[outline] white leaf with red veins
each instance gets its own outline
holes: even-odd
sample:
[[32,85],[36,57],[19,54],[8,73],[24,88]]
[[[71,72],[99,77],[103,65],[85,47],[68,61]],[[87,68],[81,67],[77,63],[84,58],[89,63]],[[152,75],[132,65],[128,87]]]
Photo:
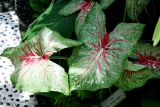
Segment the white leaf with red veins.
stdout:
[[49,56],[65,48],[68,48],[73,46],[77,46],[81,45],[81,42],[75,41],[70,39],[66,39],[62,37],[59,33],[53,31],[47,28],[44,28],[35,37],[28,41],[15,48],[8,49],[4,51],[3,55],[11,59],[12,62],[15,66],[15,72],[12,74],[11,79],[13,83],[14,84],[15,84],[17,89],[29,91],[35,93],[43,92],[56,91],[63,93],[66,95],[70,94],[69,93],[68,76],[64,69],[59,65],[49,60]]

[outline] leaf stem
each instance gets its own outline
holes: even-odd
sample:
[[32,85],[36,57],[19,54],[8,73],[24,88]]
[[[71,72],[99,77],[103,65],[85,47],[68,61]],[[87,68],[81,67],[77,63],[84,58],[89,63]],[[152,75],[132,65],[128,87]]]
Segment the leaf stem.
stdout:
[[64,60],[68,60],[68,57],[60,56],[50,56],[49,59],[59,59]]

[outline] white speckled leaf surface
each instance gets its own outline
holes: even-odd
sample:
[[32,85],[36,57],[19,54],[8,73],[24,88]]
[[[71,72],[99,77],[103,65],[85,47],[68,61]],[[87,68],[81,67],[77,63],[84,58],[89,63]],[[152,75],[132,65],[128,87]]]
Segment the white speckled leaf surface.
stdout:
[[[35,106],[37,103],[35,96],[32,93],[28,92],[21,92],[15,89],[15,88],[12,84],[10,80],[10,76],[13,72],[15,68],[14,67],[9,59],[5,57],[0,56],[0,107],[35,107]],[[5,49],[9,47],[14,47],[18,46],[21,40],[21,36],[20,34],[19,27],[18,16],[14,13],[16,12],[12,11],[10,12],[0,13],[0,53],[1,55],[4,50]]]

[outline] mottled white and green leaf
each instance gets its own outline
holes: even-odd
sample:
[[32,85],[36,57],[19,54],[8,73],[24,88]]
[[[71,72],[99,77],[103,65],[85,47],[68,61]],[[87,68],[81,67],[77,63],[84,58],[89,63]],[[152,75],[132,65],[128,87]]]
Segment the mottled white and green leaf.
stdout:
[[85,43],[85,44],[78,48],[74,49],[73,53],[69,60],[69,72],[70,90],[87,90],[94,91],[103,88],[107,88],[112,86],[119,78],[123,71],[124,63],[127,58],[131,53],[137,42],[139,38],[142,33],[144,26],[143,24],[139,24],[131,23],[130,24],[124,23],[120,23],[110,34],[106,32],[105,27],[105,17],[101,7],[99,4],[95,3],[91,11],[88,15],[86,19],[86,22],[84,26],[81,30],[80,32],[80,36],[78,36],[78,40],[79,40]]
[[75,12],[81,9],[82,8],[82,4],[85,2],[82,0],[72,0],[62,8],[59,13],[62,15],[67,16],[74,13]]

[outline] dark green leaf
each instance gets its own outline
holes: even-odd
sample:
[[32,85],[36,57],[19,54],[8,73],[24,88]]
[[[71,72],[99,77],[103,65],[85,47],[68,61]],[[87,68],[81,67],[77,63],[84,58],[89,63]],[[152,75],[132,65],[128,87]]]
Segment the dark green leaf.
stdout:
[[142,107],[160,107],[160,102],[155,99],[151,98],[143,98],[142,101]]
[[130,19],[134,21],[137,20],[138,16],[139,16],[150,1],[151,0],[126,0],[126,8],[127,14]]
[[74,30],[75,21],[77,14],[74,14],[66,17],[59,14],[59,10],[67,3],[61,0],[61,2],[56,2],[54,5],[52,2],[48,9],[35,20],[29,27],[27,31],[23,37],[23,41],[28,40],[35,36],[43,27],[47,27],[55,31],[59,32],[62,36],[66,37],[70,37],[71,34]]
[[44,11],[45,9],[45,5],[41,2],[38,0],[29,0],[30,5],[33,10],[37,12],[41,12],[40,13]]
[[[49,5],[50,4],[52,0],[40,0],[41,2],[47,5]],[[55,0],[53,0],[53,1],[54,1]]]
[[134,72],[136,71],[133,71],[125,70],[121,76],[115,84],[116,86],[126,91],[133,90],[131,89],[137,88],[142,86],[146,83],[148,79],[152,78],[154,76],[152,72],[149,68],[146,68],[141,70]]
[[105,9],[107,8],[116,0],[100,0],[100,4],[104,10]]

